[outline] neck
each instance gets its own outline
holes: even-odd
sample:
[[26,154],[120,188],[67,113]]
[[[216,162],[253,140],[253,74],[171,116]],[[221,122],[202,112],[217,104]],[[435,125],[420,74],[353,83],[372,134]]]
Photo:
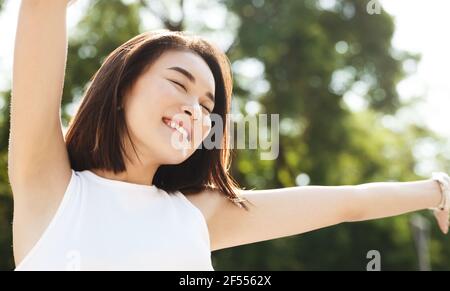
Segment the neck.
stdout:
[[[109,179],[136,184],[146,185],[151,186],[153,185],[153,179],[156,172],[160,165],[158,162],[151,158],[155,156],[155,155],[149,151],[141,150],[140,145],[137,145],[137,151],[139,154],[140,159],[138,159],[135,152],[131,150],[131,146],[127,138],[125,141],[125,145],[126,151],[130,154],[124,155],[125,171],[116,174],[112,171],[107,170],[99,169],[92,170],[94,173],[102,177]],[[131,158],[131,162],[127,157],[127,156]]]
[[91,171],[100,176],[109,179],[136,184],[145,185],[149,186],[153,185],[152,181],[158,167],[127,167],[127,170],[123,172],[115,174],[113,171],[109,171],[100,169],[92,169]]
[[92,172],[102,177],[109,179],[121,181],[130,183],[137,184],[152,186],[153,184],[153,179],[156,172],[160,165],[156,163],[149,162],[148,159],[143,159],[141,163],[139,160],[133,160],[131,163],[128,159],[124,158],[126,170],[120,173],[115,173],[111,170],[97,169],[92,169]]

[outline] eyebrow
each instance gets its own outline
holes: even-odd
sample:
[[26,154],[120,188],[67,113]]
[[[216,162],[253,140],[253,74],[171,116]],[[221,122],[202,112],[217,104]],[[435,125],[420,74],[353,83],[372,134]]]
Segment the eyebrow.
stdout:
[[[178,72],[182,74],[187,78],[190,79],[188,80],[194,84],[195,84],[196,80],[196,79],[193,74],[192,74],[188,71],[180,67],[170,67],[169,70],[173,70]],[[213,94],[211,92],[207,92],[206,95],[206,96],[214,102],[215,102],[215,98]]]

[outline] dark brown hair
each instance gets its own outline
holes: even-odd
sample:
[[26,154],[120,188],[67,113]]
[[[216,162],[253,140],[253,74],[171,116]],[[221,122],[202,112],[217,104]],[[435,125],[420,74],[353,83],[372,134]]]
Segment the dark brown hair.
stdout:
[[159,30],[141,34],[131,39],[112,52],[92,78],[79,109],[71,121],[65,138],[72,168],[77,171],[93,169],[102,169],[119,173],[125,171],[124,155],[128,158],[124,145],[124,136],[128,137],[138,158],[134,144],[130,137],[126,123],[123,110],[117,110],[123,103],[123,99],[125,95],[142,73],[146,71],[156,59],[168,50],[187,50],[197,54],[207,63],[215,79],[215,105],[213,113],[220,115],[223,121],[224,127],[222,136],[214,138],[221,138],[221,148],[206,149],[200,146],[184,163],[176,165],[160,165],[153,179],[153,185],[170,193],[177,190],[187,194],[197,193],[209,189],[217,189],[237,205],[247,210],[246,199],[239,196],[236,191],[239,187],[229,174],[230,158],[231,151],[228,144],[228,129],[227,114],[230,110],[232,87],[232,76],[229,61],[225,54],[213,45],[200,38],[184,32],[173,32],[166,30]]

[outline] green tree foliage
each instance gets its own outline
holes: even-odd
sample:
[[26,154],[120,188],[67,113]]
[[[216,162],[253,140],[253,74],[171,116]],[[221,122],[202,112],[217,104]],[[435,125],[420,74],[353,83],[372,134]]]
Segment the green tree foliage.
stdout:
[[[281,123],[290,124],[291,130],[282,132],[279,158],[273,162],[258,162],[258,152],[239,151],[234,169],[242,184],[258,188],[266,188],[295,186],[295,179],[299,173],[308,173],[312,184],[327,185],[357,184],[373,181],[398,180],[410,180],[419,178],[413,171],[416,163],[412,151],[415,139],[430,135],[426,129],[419,126],[411,126],[399,134],[382,126],[382,116],[394,113],[405,105],[400,103],[395,86],[405,75],[402,69],[402,62],[419,60],[417,56],[395,50],[390,46],[394,29],[393,20],[388,14],[370,15],[366,12],[367,1],[336,1],[335,7],[324,9],[315,1],[244,1],[232,0],[224,2],[241,20],[236,42],[229,56],[234,60],[256,58],[263,63],[265,70],[264,78],[270,83],[270,91],[253,99],[261,103],[266,113],[280,114]],[[217,267],[227,269],[351,269],[364,270],[366,262],[365,255],[371,249],[378,249],[383,255],[383,268],[388,269],[415,269],[417,265],[411,230],[408,224],[408,215],[395,218],[356,224],[346,224],[308,234],[223,251],[215,254]],[[358,86],[365,90],[364,96],[368,105],[365,111],[357,114],[350,111],[343,101],[343,95]],[[253,83],[247,88],[240,88],[241,99],[247,99],[254,87]],[[435,247],[433,258],[442,257]]]
[[72,115],[72,112],[67,112],[71,107],[65,105],[80,99],[83,95],[90,79],[99,68],[106,56],[123,43],[140,33],[140,25],[139,8],[142,6],[138,4],[124,4],[123,1],[117,0],[110,1],[92,0],[89,4],[86,15],[80,22],[71,36],[69,45],[67,71],[63,96],[63,119],[64,125],[67,125]]
[[[414,171],[417,162],[412,150],[417,141],[423,138],[439,139],[424,127],[411,125],[396,131],[383,125],[382,118],[391,116],[408,105],[401,103],[395,87],[405,74],[401,67],[406,60],[418,61],[418,56],[393,50],[391,43],[394,27],[392,18],[385,12],[378,15],[369,15],[366,11],[367,1],[353,0],[337,0],[334,7],[320,7],[319,1],[307,0],[270,1],[266,0],[242,1],[238,0],[208,1],[199,0],[181,1],[154,0],[150,1],[91,0],[79,24],[71,33],[66,77],[62,103],[62,123],[67,125],[89,81],[106,56],[122,43],[141,32],[146,12],[159,19],[160,26],[174,30],[187,28],[198,33],[234,34],[234,41],[228,51],[235,73],[234,110],[246,114],[245,107],[249,101],[260,105],[260,113],[279,114],[281,123],[280,149],[278,159],[271,161],[260,160],[258,150],[241,150],[236,152],[232,168],[233,174],[243,187],[257,189],[295,186],[298,174],[306,173],[315,185],[340,185],[392,180],[404,181],[420,178]],[[216,270],[300,270],[349,269],[364,270],[367,262],[366,253],[373,248],[382,252],[382,269],[417,269],[416,253],[408,215],[363,223],[344,224],[305,234],[214,252],[213,261]],[[9,106],[3,105],[0,112],[0,269],[13,269],[11,229],[12,201],[7,175],[7,148],[9,124]],[[206,15],[203,9],[207,6],[225,7],[228,12],[227,21],[236,20],[237,32],[231,29],[228,22],[225,27],[215,30],[198,19],[189,19],[188,15]],[[450,248],[434,226],[431,244],[432,264],[434,269],[449,269]],[[343,96],[353,90],[362,91],[368,108],[357,112],[351,111]],[[250,63],[262,69],[262,73],[252,79],[239,71],[239,64]],[[4,105],[9,103],[10,91],[1,94]]]

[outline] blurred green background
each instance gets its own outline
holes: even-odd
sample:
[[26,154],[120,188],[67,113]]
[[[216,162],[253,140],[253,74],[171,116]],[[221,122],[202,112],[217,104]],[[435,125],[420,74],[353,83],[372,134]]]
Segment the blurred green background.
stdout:
[[[397,123],[396,113],[407,110],[415,101],[401,102],[395,85],[407,76],[404,63],[419,62],[420,56],[392,48],[392,37],[395,29],[392,17],[386,12],[370,15],[367,11],[367,0],[338,0],[333,7],[323,7],[318,0],[292,0],[278,1],[260,0],[244,1],[240,0],[218,1],[192,0],[165,1],[85,0],[76,4],[84,7],[80,21],[70,32],[70,42],[62,109],[62,124],[66,127],[77,106],[89,80],[99,67],[104,57],[125,41],[146,30],[161,28],[192,31],[220,44],[232,62],[235,81],[233,112],[245,115],[263,113],[280,115],[281,134],[278,160],[262,161],[258,150],[237,150],[233,159],[232,173],[242,187],[259,189],[289,187],[299,185],[333,185],[356,184],[379,181],[407,181],[425,178],[419,175],[417,169],[421,162],[414,153],[415,148],[431,144],[441,150],[432,160],[439,169],[450,171],[447,141],[423,125],[411,123],[401,126],[388,126]],[[431,270],[450,270],[450,251],[449,238],[441,234],[428,212],[424,211],[416,214],[359,223],[348,223],[300,235],[213,252],[213,262],[215,270],[365,270],[368,262],[366,255],[369,250],[379,250],[383,270],[415,270],[428,268],[425,260],[420,268],[413,218],[422,218],[429,222],[429,251]],[[7,162],[10,91],[1,92],[0,133],[0,270],[13,270],[11,226],[13,203],[7,175]],[[367,106],[364,110],[353,111],[343,97],[354,90],[363,96]]]

